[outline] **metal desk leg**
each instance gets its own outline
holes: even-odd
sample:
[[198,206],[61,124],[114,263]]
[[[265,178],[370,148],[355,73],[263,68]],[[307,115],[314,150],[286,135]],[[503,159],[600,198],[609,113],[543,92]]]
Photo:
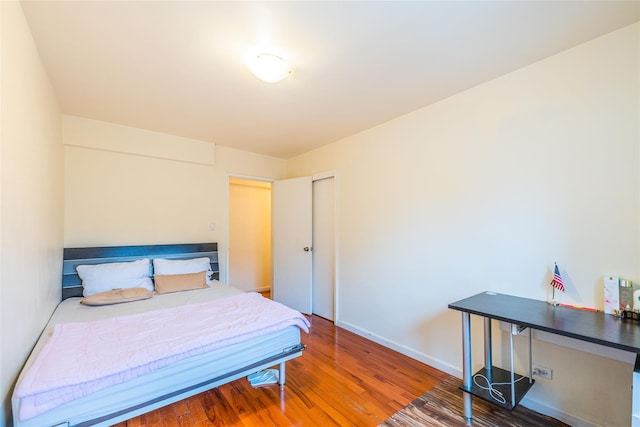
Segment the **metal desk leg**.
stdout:
[[493,362],[492,361],[492,338],[491,319],[484,317],[484,339],[485,365],[487,376],[488,383],[490,384],[493,382],[492,371]]
[[[471,346],[470,315],[468,312],[462,312],[463,356],[463,385],[465,389],[470,390],[472,386]],[[471,421],[472,417],[472,405],[471,394],[467,392],[463,392],[464,410],[464,415],[467,421]]]
[[[515,385],[514,362],[513,338],[514,335],[512,331],[509,335],[510,335],[510,378],[511,400],[511,404],[512,408],[515,408]],[[513,327],[512,325],[511,329],[513,332]]]

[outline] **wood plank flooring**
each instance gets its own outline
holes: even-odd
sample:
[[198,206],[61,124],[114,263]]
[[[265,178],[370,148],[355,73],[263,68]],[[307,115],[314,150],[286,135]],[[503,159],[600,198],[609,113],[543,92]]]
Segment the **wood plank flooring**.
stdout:
[[[333,325],[330,321],[314,315],[309,317],[312,326],[310,334],[302,334],[302,341],[308,346],[302,356],[287,363],[287,382],[282,392],[277,384],[254,388],[243,378],[121,423],[117,427],[155,426],[159,427],[188,426],[278,427],[293,426],[378,426],[409,404],[407,409],[387,422],[386,426],[463,426],[461,391],[457,390],[460,380],[429,366]],[[516,426],[563,425],[519,406],[513,413],[474,398],[474,425],[491,426],[497,425]]]
[[449,376],[445,373],[345,330],[334,326],[332,322],[317,316],[310,316],[311,334],[302,334],[302,341],[308,346],[301,357],[287,362],[287,382],[282,392],[277,385],[254,388],[243,378],[119,424],[118,427],[159,426],[232,426],[236,427],[255,426],[376,426]]

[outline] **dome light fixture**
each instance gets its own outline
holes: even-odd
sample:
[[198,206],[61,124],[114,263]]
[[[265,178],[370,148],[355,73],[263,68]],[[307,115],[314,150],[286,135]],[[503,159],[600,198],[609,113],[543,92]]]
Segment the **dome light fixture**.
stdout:
[[290,74],[291,70],[287,62],[280,56],[273,54],[263,53],[250,58],[248,64],[250,70],[258,79],[271,83],[279,82]]

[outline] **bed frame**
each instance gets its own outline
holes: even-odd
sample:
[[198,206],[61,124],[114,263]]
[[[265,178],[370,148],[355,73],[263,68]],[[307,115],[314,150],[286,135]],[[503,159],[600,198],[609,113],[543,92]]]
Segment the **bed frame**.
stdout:
[[[219,276],[217,243],[196,243],[194,244],[178,244],[156,245],[98,247],[74,248],[65,248],[63,258],[63,299],[82,295],[82,288],[81,281],[76,272],[76,265],[131,261],[146,258],[188,259],[208,256],[211,260],[211,269],[216,280]],[[73,424],[77,426],[108,426],[134,417],[218,386],[238,379],[263,369],[278,365],[279,369],[279,385],[283,390],[285,382],[285,365],[286,361],[302,355],[305,346],[301,343],[281,350],[274,354],[260,361],[213,378],[205,378],[178,390],[168,390],[163,395],[154,397],[143,403],[132,407],[120,408],[107,415]]]
[[[82,282],[76,271],[76,266],[81,265],[133,261],[146,258],[189,259],[209,256],[213,279],[219,279],[219,269],[217,243],[193,243],[191,244],[174,244],[152,245],[124,246],[96,247],[64,248],[63,256],[62,299],[82,296]],[[150,271],[150,277],[154,272]]]

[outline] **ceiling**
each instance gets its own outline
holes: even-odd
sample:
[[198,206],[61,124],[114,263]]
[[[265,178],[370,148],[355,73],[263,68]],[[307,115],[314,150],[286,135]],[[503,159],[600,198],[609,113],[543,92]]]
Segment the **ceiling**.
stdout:
[[[571,1],[292,1],[288,2],[196,1],[23,1],[22,5],[36,43],[64,113],[196,139],[286,159],[372,127],[569,48],[640,20],[640,3],[636,1]],[[265,83],[252,76],[245,65],[246,54],[270,50],[289,60],[293,73],[281,83]]]

